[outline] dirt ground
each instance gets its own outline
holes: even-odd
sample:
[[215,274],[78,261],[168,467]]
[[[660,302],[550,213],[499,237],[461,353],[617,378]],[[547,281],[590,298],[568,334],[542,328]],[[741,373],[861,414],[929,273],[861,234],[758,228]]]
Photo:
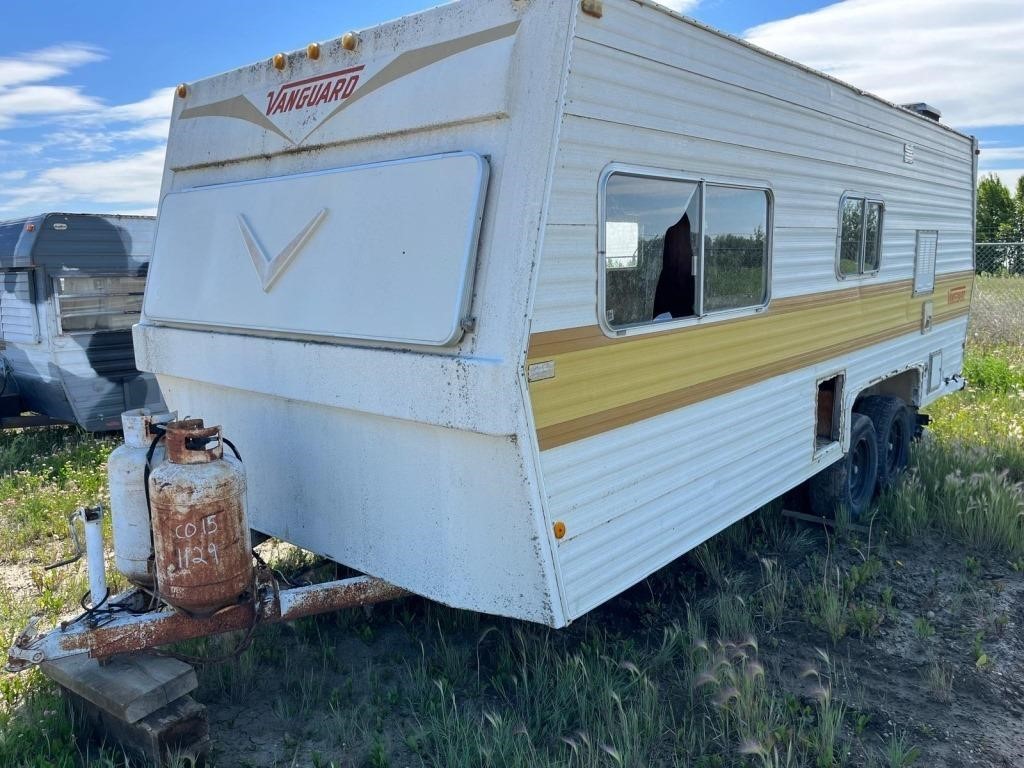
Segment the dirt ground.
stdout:
[[[842,571],[876,557],[881,568],[858,591],[862,603],[883,606],[878,624],[862,638],[855,628],[835,644],[794,606],[780,626],[759,638],[759,658],[773,687],[794,706],[810,701],[815,683],[805,672],[828,658],[833,690],[846,706],[847,766],[874,765],[891,734],[901,734],[921,752],[914,765],[974,768],[1024,766],[1024,575],[1007,563],[977,561],[958,546],[930,538],[911,548],[889,547],[868,551],[863,540],[840,546],[814,528],[812,549],[785,557],[787,568],[804,582],[813,579],[811,563],[824,554]],[[250,667],[204,671],[198,697],[209,707],[215,766],[410,766],[434,763],[419,742],[424,728],[415,707],[417,666],[469,665],[469,674],[496,675],[487,651],[496,633],[535,627],[442,609],[414,598],[348,618],[326,617],[291,627],[275,628],[251,652]],[[716,591],[688,557],[556,634],[583,635],[598,625],[625,647],[646,642],[668,623],[684,621],[683,607],[707,601]],[[763,552],[751,552],[735,566],[753,576],[758,570]],[[941,670],[949,684],[930,682],[929,670]],[[680,593],[660,599],[668,584]]]
[[[871,715],[867,728],[884,738],[896,727],[906,728],[923,753],[916,765],[952,767],[1024,767],[1024,598],[1024,575],[1005,565],[989,564],[973,576],[963,572],[967,557],[961,547],[931,540],[911,549],[894,547],[884,558],[887,575],[878,581],[893,590],[896,608],[881,625],[875,638],[846,637],[831,652],[840,670],[843,699],[860,713]],[[779,671],[787,689],[800,690],[800,671],[807,667],[809,646],[828,648],[828,637],[800,621],[785,625],[774,637],[778,645],[766,654]],[[942,701],[926,683],[927,668],[936,664],[952,673],[949,701]],[[917,618],[925,618],[936,632],[926,639],[913,626]],[[979,665],[973,650],[978,632],[986,661]]]

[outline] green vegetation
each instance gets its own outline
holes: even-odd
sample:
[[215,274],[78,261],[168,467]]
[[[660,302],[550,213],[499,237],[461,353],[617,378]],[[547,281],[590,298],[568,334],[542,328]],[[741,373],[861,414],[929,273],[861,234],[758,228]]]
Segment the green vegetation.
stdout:
[[[426,766],[685,766],[695,768],[894,766],[942,764],[942,727],[922,721],[913,700],[943,710],[1021,660],[1008,658],[1013,585],[1024,581],[1024,449],[1022,443],[1024,352],[1001,345],[973,350],[965,365],[969,388],[932,406],[933,438],[917,446],[906,478],[879,500],[877,513],[866,529],[846,523],[829,533],[782,518],[778,502],[741,522],[564,631],[444,608],[419,599],[262,628],[249,651],[234,661],[201,669],[199,697],[217,713],[215,740],[228,740],[214,756],[213,765]],[[8,644],[36,609],[50,622],[74,610],[85,589],[83,564],[46,572],[42,567],[69,554],[66,517],[76,506],[105,499],[104,462],[114,443],[57,428],[0,437],[0,518],[9,544],[0,555],[0,640]],[[36,672],[0,678],[0,767],[126,765],[125,756],[75,741],[76,724],[48,680]],[[300,578],[328,578],[331,570],[297,549],[270,552],[276,567]],[[864,694],[859,670],[882,654],[900,696]],[[227,637],[193,641],[188,652],[213,655],[233,648],[235,638]]]

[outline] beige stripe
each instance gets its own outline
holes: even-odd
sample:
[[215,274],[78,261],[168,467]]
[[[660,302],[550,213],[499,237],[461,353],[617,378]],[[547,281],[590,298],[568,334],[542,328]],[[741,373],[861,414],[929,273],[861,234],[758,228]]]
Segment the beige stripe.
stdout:
[[[539,429],[537,434],[541,450],[553,448],[728,393],[835,357],[880,343],[920,329],[920,322],[912,322],[842,344],[818,349],[768,365],[719,378],[626,405]],[[944,312],[935,316],[935,320],[945,320],[966,315],[968,310],[964,308]]]
[[[528,356],[531,360],[545,359],[570,352],[628,343],[641,338],[648,339],[670,335],[700,332],[707,325],[695,325],[644,334],[640,336],[609,337],[596,325],[592,325],[531,334]],[[913,281],[904,280],[821,293],[789,297],[773,300],[765,311],[754,315],[714,323],[715,328],[730,324],[751,322],[768,316],[774,316],[873,298],[879,296],[912,291]],[[966,271],[936,276],[936,281],[946,282],[961,279],[973,281],[974,271]]]

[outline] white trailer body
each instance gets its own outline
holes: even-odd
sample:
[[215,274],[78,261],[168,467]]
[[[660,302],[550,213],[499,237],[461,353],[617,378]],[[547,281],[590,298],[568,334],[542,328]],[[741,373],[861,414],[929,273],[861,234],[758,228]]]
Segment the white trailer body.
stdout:
[[[248,467],[250,519],[253,527],[448,605],[563,626],[844,456],[854,403],[866,393],[892,393],[916,408],[958,387],[973,278],[974,139],[643,1],[568,2],[552,0],[465,0],[327,43],[182,87],[175,101],[153,258],[142,321],[134,328],[138,367],[156,374],[169,409],[223,425]],[[685,238],[692,295],[683,309],[653,313],[655,270]],[[688,238],[663,230],[686,211]],[[838,405],[819,416],[824,390]]]

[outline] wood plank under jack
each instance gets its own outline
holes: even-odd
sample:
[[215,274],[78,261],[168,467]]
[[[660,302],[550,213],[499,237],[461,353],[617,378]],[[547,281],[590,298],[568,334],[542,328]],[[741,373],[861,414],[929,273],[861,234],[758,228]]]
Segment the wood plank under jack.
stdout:
[[189,665],[173,658],[143,654],[119,656],[102,665],[84,653],[40,665],[43,673],[62,686],[117,718],[129,723],[134,723],[196,689],[198,682],[194,669]]
[[206,708],[188,696],[198,685],[194,669],[190,665],[172,658],[143,654],[120,656],[103,665],[83,654],[41,664],[42,672],[62,686],[64,694],[97,738],[107,744],[115,743],[126,751],[142,756],[152,764],[163,765],[174,755],[187,754],[197,758],[207,754],[210,744]]

